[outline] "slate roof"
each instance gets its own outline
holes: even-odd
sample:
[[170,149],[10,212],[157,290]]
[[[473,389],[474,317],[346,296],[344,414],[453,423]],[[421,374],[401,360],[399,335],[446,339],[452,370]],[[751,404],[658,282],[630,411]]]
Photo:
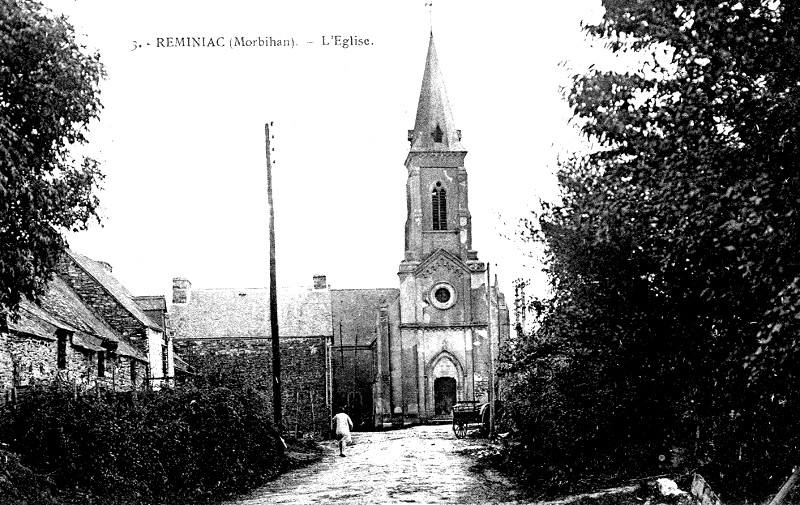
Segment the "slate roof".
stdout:
[[57,329],[63,329],[72,332],[72,345],[93,351],[98,351],[103,350],[102,344],[102,340],[96,336],[85,333],[75,326],[64,322],[51,314],[41,307],[27,301],[23,310],[27,313],[27,317],[38,322],[40,326],[46,330],[48,339],[56,340],[55,334]]
[[[194,289],[190,291],[188,304],[171,304],[170,320],[177,339],[190,338],[235,338],[239,337],[266,338],[271,336],[269,313],[269,291],[265,288],[251,288],[247,289]],[[294,337],[331,336],[331,311],[330,290],[316,290],[309,287],[299,288],[280,288],[278,295],[279,332],[281,336]]]
[[165,297],[160,295],[152,295],[150,296],[134,296],[133,299],[150,319],[161,327],[166,329],[165,314],[167,310],[167,306]]
[[41,300],[41,308],[63,323],[69,324],[81,333],[91,335],[97,338],[117,344],[117,354],[136,358],[143,361],[147,360],[146,354],[131,345],[118,333],[114,330],[88,306],[82,300],[79,296],[60,276],[56,275],[48,286],[48,290]]
[[54,329],[39,318],[29,309],[34,305],[26,300],[22,300],[19,307],[18,316],[18,320],[9,319],[8,324],[9,329],[13,332],[24,334],[52,341],[56,340]]
[[369,345],[376,336],[376,328],[378,312],[382,303],[390,304],[399,297],[399,289],[393,288],[386,288],[382,289],[341,289],[331,290],[333,316],[334,346],[345,345],[354,345],[358,340],[358,345]]
[[143,325],[158,331],[163,331],[162,327],[152,320],[135,301],[133,296],[113,275],[109,274],[101,263],[67,249],[67,254],[85,271],[106,289],[107,292],[113,297],[135,318]]
[[161,310],[166,311],[167,307],[165,297],[160,295],[153,295],[151,296],[136,296],[132,297],[137,304],[145,311],[154,310]]
[[12,330],[52,341],[56,340],[55,332],[58,328],[73,332],[72,345],[93,351],[105,350],[101,343],[105,341],[116,343],[118,354],[146,361],[146,357],[143,352],[129,344],[117,333],[84,304],[78,296],[59,276],[55,276],[48,286],[48,290],[42,297],[39,305],[27,300],[22,301],[20,307],[20,319],[16,323],[12,322],[8,325]]
[[[433,34],[431,33],[415,122],[414,130],[409,132],[409,140],[411,140],[411,151],[465,151],[460,142],[460,132],[456,129],[448,99],[433,39]],[[435,142],[432,135],[438,125],[442,132],[442,142]]]

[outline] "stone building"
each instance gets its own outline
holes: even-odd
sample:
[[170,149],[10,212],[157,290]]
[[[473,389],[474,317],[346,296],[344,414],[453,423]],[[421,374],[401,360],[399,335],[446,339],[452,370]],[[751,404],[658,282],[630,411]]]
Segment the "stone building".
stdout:
[[[468,180],[464,162],[467,152],[461,144],[461,133],[454,124],[433,40],[431,34],[419,98],[414,129],[407,132],[410,148],[405,163],[408,174],[406,192],[408,214],[405,226],[405,255],[399,266],[399,289],[369,290],[351,290],[334,305],[334,331],[337,321],[344,321],[342,334],[336,336],[341,346],[354,348],[352,365],[340,358],[348,353],[333,352],[333,356],[342,376],[347,378],[347,368],[366,368],[370,358],[373,374],[369,383],[354,384],[353,390],[372,389],[371,405],[358,404],[358,417],[371,417],[377,426],[391,419],[401,418],[406,422],[424,422],[439,416],[448,417],[455,401],[488,402],[493,370],[492,356],[497,356],[499,344],[509,335],[509,316],[504,297],[489,281],[488,269],[472,246],[471,217],[468,204]],[[364,353],[360,346],[369,345],[370,353]],[[365,327],[371,320],[371,332]],[[361,345],[354,340],[360,335]]]
[[[158,357],[167,356],[167,367],[161,359],[153,367],[151,343],[156,341],[161,327],[144,314],[127,292],[110,273],[110,266],[67,250],[46,292],[37,303],[25,300],[21,303],[18,318],[7,322],[6,328],[0,329],[0,386],[5,390],[61,381],[65,384],[84,389],[98,386],[119,391],[142,388],[152,384],[160,385],[164,378],[163,371],[172,369],[170,352],[160,353]],[[129,316],[134,310],[139,318],[139,333],[147,333],[146,328],[157,335],[150,338],[131,338],[136,332],[126,331],[117,321]],[[165,309],[153,310],[153,316],[164,318],[166,313]],[[151,381],[154,369],[157,373],[156,381]]]
[[[176,277],[173,281],[173,297],[170,315],[177,352],[182,355],[198,374],[206,377],[217,385],[237,387],[252,387],[271,393],[272,380],[271,326],[269,312],[269,291],[265,288],[231,289],[193,289],[189,280]],[[283,417],[285,428],[291,431],[325,433],[330,418],[332,387],[330,346],[331,332],[331,293],[324,276],[315,276],[313,286],[278,289],[278,320],[280,336]]]
[[[154,388],[171,384],[175,376],[175,362],[171,339],[166,330],[147,315],[131,293],[111,274],[112,270],[108,263],[96,261],[67,249],[57,268],[60,275],[81,298],[105,321],[135,347],[146,354],[148,364],[146,378]],[[152,312],[150,303],[144,306]]]

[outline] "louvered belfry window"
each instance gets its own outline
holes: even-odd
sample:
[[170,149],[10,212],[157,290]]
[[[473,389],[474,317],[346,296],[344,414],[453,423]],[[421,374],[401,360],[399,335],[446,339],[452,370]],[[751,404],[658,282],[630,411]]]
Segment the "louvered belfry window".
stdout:
[[446,192],[444,188],[442,187],[441,182],[437,182],[432,192],[432,215],[433,231],[442,231],[447,230]]
[[443,140],[443,132],[438,123],[433,133],[434,141],[435,142],[440,144]]

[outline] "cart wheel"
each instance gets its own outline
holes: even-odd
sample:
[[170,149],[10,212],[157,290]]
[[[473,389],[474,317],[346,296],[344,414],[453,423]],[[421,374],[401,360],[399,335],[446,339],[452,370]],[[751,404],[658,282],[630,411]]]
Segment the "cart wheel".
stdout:
[[453,430],[456,438],[464,438],[467,433],[467,428],[466,424],[463,420],[459,420],[453,419]]

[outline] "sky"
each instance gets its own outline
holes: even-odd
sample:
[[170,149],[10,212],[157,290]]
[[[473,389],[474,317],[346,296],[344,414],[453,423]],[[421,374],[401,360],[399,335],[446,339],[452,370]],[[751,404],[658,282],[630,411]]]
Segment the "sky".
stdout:
[[[134,295],[171,295],[172,277],[186,277],[197,288],[268,286],[268,218],[264,123],[271,123],[278,285],[310,285],[314,274],[324,274],[333,288],[397,287],[404,242],[407,130],[413,126],[431,28],[456,126],[463,131],[474,247],[497,276],[511,305],[515,278],[532,281],[527,294],[544,295],[547,289],[540,256],[532,245],[519,239],[520,220],[529,217],[540,199],[552,201],[559,195],[554,175],[558,158],[583,147],[561,90],[572,75],[605,56],[599,43],[593,47],[580,30],[580,23],[596,21],[603,15],[599,0],[513,1],[436,0],[431,10],[421,1],[246,1],[56,0],[45,2],[54,12],[66,14],[85,46],[99,52],[108,74],[100,93],[105,109],[92,127],[86,152],[101,161],[106,177],[100,195],[102,224],[67,237],[74,251],[112,264],[114,274]],[[231,46],[238,39],[255,39],[290,40],[290,47]],[[167,47],[170,38],[205,38],[206,47]],[[369,39],[369,44],[346,48],[331,43],[335,36]]]

